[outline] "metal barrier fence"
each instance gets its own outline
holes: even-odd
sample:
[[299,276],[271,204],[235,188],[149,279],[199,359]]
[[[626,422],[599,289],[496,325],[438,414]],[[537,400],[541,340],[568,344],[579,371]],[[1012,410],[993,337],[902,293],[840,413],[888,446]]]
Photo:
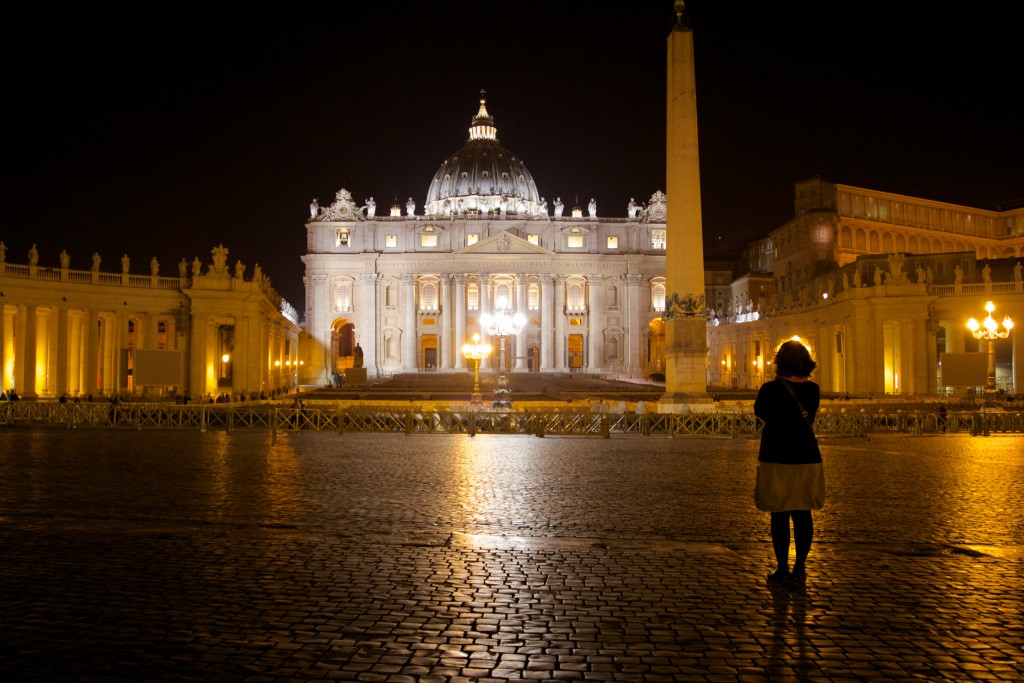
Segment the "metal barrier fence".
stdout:
[[[34,425],[71,428],[108,428],[184,430],[247,430],[425,434],[525,434],[537,436],[594,436],[607,438],[614,434],[649,436],[740,437],[759,435],[761,421],[750,412],[728,411],[674,414],[660,413],[597,413],[584,409],[498,411],[449,408],[425,408],[407,405],[342,407],[329,404],[313,404],[298,408],[265,403],[188,405],[148,403],[114,405],[10,401],[0,403],[0,425]],[[827,412],[818,413],[815,428],[819,435],[863,436],[872,432],[936,433],[944,429],[937,415],[922,413],[894,414]],[[945,420],[945,430],[978,434],[1011,432],[1024,434],[1024,413],[950,413]]]
[[[450,408],[425,408],[406,405],[361,407],[343,407],[319,403],[299,408],[262,403],[241,405],[223,404],[188,405],[148,403],[114,405],[8,401],[0,403],[0,425],[41,425],[70,428],[107,427],[136,429],[197,430],[248,430],[423,434],[440,433],[482,434],[493,433],[545,436],[595,436],[608,438],[613,434],[652,436],[738,437],[759,435],[762,423],[751,412],[729,411],[675,414],[659,413],[592,413],[589,409],[497,411]],[[918,434],[951,432],[984,435],[996,433],[1024,433],[1024,411],[956,411],[943,416],[932,412],[844,412],[824,411],[818,413],[814,428],[819,435],[863,436],[877,432]]]

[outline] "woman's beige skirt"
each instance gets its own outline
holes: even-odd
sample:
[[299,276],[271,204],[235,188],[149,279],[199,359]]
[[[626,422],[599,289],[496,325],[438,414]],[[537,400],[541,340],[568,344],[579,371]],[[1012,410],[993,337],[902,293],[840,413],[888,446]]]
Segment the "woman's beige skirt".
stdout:
[[761,511],[778,512],[796,510],[821,510],[825,499],[825,481],[822,463],[802,464],[785,464],[765,462],[759,462],[755,487],[755,504]]

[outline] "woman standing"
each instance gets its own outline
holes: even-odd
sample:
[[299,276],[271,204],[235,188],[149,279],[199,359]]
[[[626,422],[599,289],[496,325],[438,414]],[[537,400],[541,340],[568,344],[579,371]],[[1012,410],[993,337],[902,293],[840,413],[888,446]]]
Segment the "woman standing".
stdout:
[[[813,429],[814,418],[820,402],[820,387],[809,378],[817,365],[804,345],[794,339],[781,344],[774,361],[777,378],[762,385],[754,402],[754,412],[764,423],[760,445],[755,501],[758,508],[771,513],[770,530],[777,567],[768,577],[769,582],[802,585],[806,579],[805,563],[812,544],[813,532],[812,510],[823,508],[825,489],[821,455]],[[790,519],[792,523],[795,548],[795,560],[791,571],[789,567]]]

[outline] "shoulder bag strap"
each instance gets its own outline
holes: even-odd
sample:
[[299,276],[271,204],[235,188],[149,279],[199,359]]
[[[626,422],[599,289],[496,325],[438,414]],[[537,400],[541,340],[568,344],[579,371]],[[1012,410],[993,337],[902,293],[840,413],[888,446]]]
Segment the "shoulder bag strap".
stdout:
[[779,380],[787,391],[795,400],[799,408],[804,419],[811,428],[813,433],[813,424],[810,419],[808,411],[803,406],[791,385],[784,378]]

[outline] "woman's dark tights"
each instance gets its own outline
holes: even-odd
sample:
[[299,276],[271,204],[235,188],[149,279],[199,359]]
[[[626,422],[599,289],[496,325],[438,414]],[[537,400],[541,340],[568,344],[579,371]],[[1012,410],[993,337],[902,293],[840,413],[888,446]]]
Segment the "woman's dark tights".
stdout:
[[794,571],[802,571],[812,544],[813,534],[813,523],[811,510],[793,510],[795,511],[771,512],[770,528],[773,547],[778,567],[787,569],[788,563],[790,540],[790,517],[793,522],[793,534],[795,545],[795,554]]

